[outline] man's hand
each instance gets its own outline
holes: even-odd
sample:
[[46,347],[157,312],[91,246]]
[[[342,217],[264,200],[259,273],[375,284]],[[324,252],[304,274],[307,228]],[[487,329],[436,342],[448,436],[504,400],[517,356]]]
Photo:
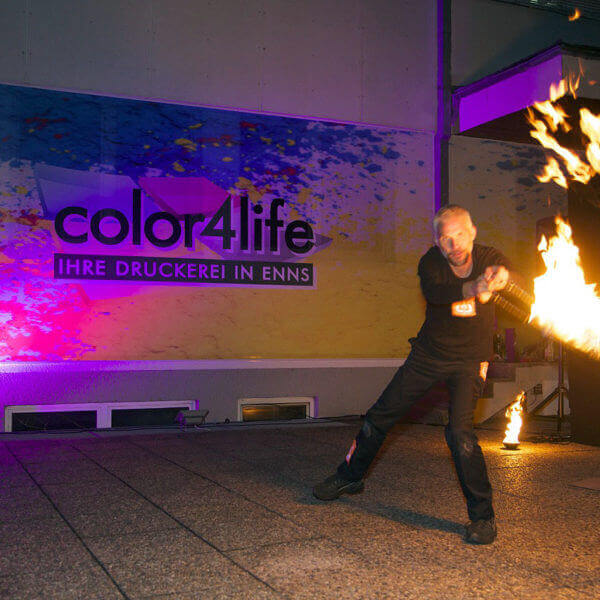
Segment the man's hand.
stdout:
[[466,299],[476,297],[481,303],[485,303],[491,298],[491,292],[489,289],[488,284],[484,273],[475,280],[470,281],[463,284],[463,297]]
[[463,285],[463,296],[465,299],[475,297],[482,303],[487,303],[491,297],[492,292],[500,290],[504,288],[508,282],[509,276],[509,271],[503,266],[499,265],[495,265],[486,268],[485,272],[475,280],[467,282]]
[[509,278],[509,272],[503,265],[495,265],[493,266],[487,267],[483,275],[487,283],[488,289],[487,291],[492,292],[502,290],[507,285]]

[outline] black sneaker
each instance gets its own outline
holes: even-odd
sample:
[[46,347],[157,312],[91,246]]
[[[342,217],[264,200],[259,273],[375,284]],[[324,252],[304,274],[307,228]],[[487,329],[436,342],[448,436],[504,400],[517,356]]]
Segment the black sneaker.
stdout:
[[355,481],[350,481],[342,478],[337,473],[330,476],[320,483],[314,486],[313,491],[313,495],[318,499],[327,501],[336,499],[341,495],[345,493],[350,494],[361,492],[364,488],[364,484],[363,480]]
[[475,544],[490,544],[497,538],[497,530],[494,518],[487,520],[480,520],[473,522],[469,522],[466,526],[465,542]]

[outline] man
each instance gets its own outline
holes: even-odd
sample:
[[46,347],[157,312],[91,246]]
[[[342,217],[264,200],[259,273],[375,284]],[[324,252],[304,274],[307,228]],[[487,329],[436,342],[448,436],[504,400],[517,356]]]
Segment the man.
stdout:
[[359,492],[364,488],[363,477],[390,429],[437,380],[445,381],[450,391],[449,421],[445,434],[467,504],[470,521],[466,527],[465,541],[472,543],[488,544],[493,542],[497,534],[492,501],[492,492],[482,452],[473,429],[473,412],[484,385],[489,358],[492,352],[494,307],[490,300],[492,292],[502,290],[508,282],[510,266],[506,258],[493,248],[475,244],[476,229],[467,210],[454,204],[440,209],[434,218],[435,245],[420,259],[418,270],[422,290],[427,302],[426,317],[416,339],[411,340],[412,350],[376,403],[367,412],[363,424],[346,457],[335,473],[314,487],[313,494],[321,500],[334,500],[342,494]]

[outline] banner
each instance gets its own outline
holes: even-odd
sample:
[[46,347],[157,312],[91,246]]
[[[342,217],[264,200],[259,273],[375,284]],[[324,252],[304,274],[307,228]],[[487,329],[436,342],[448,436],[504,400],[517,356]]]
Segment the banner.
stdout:
[[[368,355],[371,341],[364,342],[349,323],[389,309],[393,295],[414,297],[416,260],[429,241],[431,182],[431,136],[427,134],[161,103],[104,97],[2,85],[0,89],[0,294],[0,360],[215,358]],[[383,319],[374,328],[385,328]]]

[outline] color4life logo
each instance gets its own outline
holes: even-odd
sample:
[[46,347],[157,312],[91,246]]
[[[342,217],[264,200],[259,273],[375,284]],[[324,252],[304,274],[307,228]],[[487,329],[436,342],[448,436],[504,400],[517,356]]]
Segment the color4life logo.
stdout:
[[[48,182],[48,166],[37,174],[48,215],[53,218],[56,236],[60,241],[61,249],[54,257],[54,277],[62,279],[188,284],[314,287],[315,277],[313,264],[299,261],[327,246],[332,240],[315,233],[309,221],[285,219],[286,204],[283,198],[274,198],[264,203],[252,203],[246,195],[237,196],[229,195],[204,178],[141,178],[138,186],[124,184],[123,178],[107,182],[103,174],[103,185],[89,188],[79,198],[71,196],[67,204],[63,193],[59,202],[48,202],[50,195],[66,188]],[[66,168],[49,174],[64,179]]]

